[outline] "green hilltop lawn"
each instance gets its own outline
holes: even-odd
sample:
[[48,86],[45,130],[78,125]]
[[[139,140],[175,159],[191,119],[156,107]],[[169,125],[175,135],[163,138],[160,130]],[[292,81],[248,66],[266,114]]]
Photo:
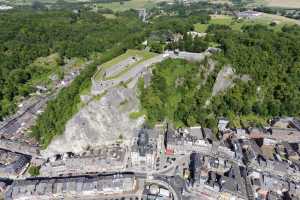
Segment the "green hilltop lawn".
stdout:
[[134,64],[129,65],[129,67],[122,71],[120,73],[113,77],[109,77],[109,79],[112,79],[117,77],[123,74],[133,67],[142,62],[155,56],[156,54],[151,52],[140,50],[136,50],[128,49],[127,52],[107,62],[102,65],[95,75],[95,79],[97,80],[101,80],[103,77],[103,72],[104,70],[109,68],[129,58],[130,57],[134,56],[142,58],[138,62],[132,63]]

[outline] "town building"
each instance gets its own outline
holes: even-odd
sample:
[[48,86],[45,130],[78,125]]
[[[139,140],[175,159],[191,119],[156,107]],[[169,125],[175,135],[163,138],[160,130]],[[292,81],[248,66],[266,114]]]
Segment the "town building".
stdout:
[[213,171],[217,173],[222,175],[229,171],[231,169],[232,165],[228,160],[221,158],[216,157],[206,156],[207,161],[207,166],[211,172],[212,171]]
[[212,143],[214,139],[214,135],[211,129],[207,128],[202,128],[203,137],[210,143]]
[[31,159],[31,157],[26,155],[21,154],[12,152],[5,150],[0,149],[0,176],[3,178],[15,178],[24,173],[24,172],[27,168]]
[[156,129],[145,129],[145,128],[136,132],[136,134],[133,139],[133,143],[131,149],[131,163],[133,167],[140,167],[145,168],[154,169],[155,165],[155,160],[157,155],[157,151],[158,133],[154,130]]
[[231,194],[237,197],[239,198],[237,199],[248,199],[249,196],[251,196],[251,192],[253,191],[247,191],[247,181],[245,177],[246,176],[245,172],[245,168],[242,167],[237,165],[238,164],[232,164],[231,169],[225,174],[221,177],[221,191],[230,193]]
[[208,143],[204,140],[203,135],[200,127],[196,128],[192,128],[188,130],[190,131],[181,130],[183,131],[177,131],[170,129],[167,130],[165,134],[165,143],[166,153],[171,154],[182,155],[193,152],[193,151],[206,152],[210,151],[212,145]]
[[117,172],[124,171],[126,167],[126,161],[125,156],[128,149],[117,146],[111,146],[95,150],[91,150],[84,152],[79,155],[76,155],[72,153],[66,153],[63,155],[57,155],[52,158],[40,168],[40,174],[43,176],[48,176],[71,175],[69,174],[75,175],[79,175],[88,173],[111,172]]
[[204,161],[204,157],[199,153],[193,152],[190,156],[190,163],[189,167],[190,171],[190,177],[192,184],[200,184],[201,176],[201,169]]
[[227,125],[228,127],[229,121],[228,120],[224,118],[220,118],[218,122],[218,129],[221,131],[223,131],[227,130]]
[[262,13],[254,11],[249,10],[247,11],[239,12],[237,15],[239,19],[253,19],[258,17],[262,15]]
[[288,196],[292,199],[298,200],[300,196],[299,197],[300,191],[300,183],[292,182],[290,182],[286,180],[276,176],[253,171],[249,175],[252,184],[255,197],[258,199],[264,200],[287,199]]
[[208,34],[206,33],[202,33],[195,31],[190,31],[186,33],[191,36],[193,39],[198,37],[201,38],[199,37],[204,37]]
[[6,149],[12,152],[16,152],[32,156],[36,156],[40,154],[39,153],[38,147],[30,145],[24,142],[20,142],[8,139],[2,138],[0,140],[0,149]]
[[203,0],[180,0],[177,2],[179,2],[187,6],[189,6],[193,4],[194,3],[196,3],[201,1]]
[[293,128],[298,130],[299,132],[300,130],[300,121],[298,119],[291,117],[286,117],[282,118],[275,118],[271,120],[271,126],[277,128]]
[[114,174],[110,175],[88,176],[65,178],[27,179],[23,180],[15,180],[5,193],[5,200],[36,200],[71,199],[88,199],[106,196],[108,198],[114,195],[120,195],[120,196],[136,192],[137,186],[137,178],[132,174]]
[[256,162],[260,163],[260,161],[265,160],[266,160],[261,149],[260,148],[256,143],[255,141],[251,140],[242,140],[241,143],[245,158],[245,161],[248,162]]
[[143,192],[143,198],[141,199],[154,200],[172,200],[173,198],[173,197],[170,191],[167,189],[156,184],[152,184],[150,185],[146,185]]
[[264,137],[274,141],[274,143],[288,142],[289,143],[300,143],[300,131],[294,128],[278,128],[272,127],[268,133],[268,134],[264,135],[266,136]]
[[0,5],[0,11],[4,11],[13,9],[13,7],[6,5]]

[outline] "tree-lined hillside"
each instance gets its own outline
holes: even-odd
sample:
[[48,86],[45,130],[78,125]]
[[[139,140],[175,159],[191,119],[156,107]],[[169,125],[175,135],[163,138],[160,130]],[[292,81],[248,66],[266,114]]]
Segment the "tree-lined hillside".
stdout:
[[101,53],[115,45],[120,44],[127,37],[143,31],[143,25],[133,13],[124,14],[115,19],[108,19],[97,13],[83,11],[77,14],[66,11],[50,11],[36,12],[32,11],[13,11],[0,13],[0,109],[0,119],[9,114],[14,113],[16,106],[17,98],[21,96],[28,96],[33,90],[33,86],[29,81],[46,72],[44,68],[36,66],[34,68],[30,65],[36,58],[48,56],[53,53],[59,53],[61,58],[82,57],[88,58],[92,53],[97,52]]
[[[140,97],[142,105],[142,109],[146,112],[148,121],[152,124],[158,121],[162,121],[166,119],[173,122],[178,126],[189,126],[197,124],[211,127],[215,124],[217,118],[222,116],[230,118],[234,121],[238,118],[249,118],[254,115],[263,118],[274,116],[300,116],[300,28],[297,26],[289,27],[285,27],[282,31],[276,32],[263,26],[258,25],[246,27],[241,31],[234,31],[229,28],[221,26],[211,29],[210,35],[211,41],[219,44],[223,51],[212,58],[219,63],[204,83],[205,78],[203,70],[203,66],[207,65],[207,61],[201,64],[195,63],[186,63],[186,61],[173,60],[169,60],[155,66],[153,73],[153,78],[150,86],[145,89],[141,86],[141,93]],[[233,87],[215,96],[212,96],[212,90],[218,73],[225,64],[233,67],[237,75],[246,75],[251,78],[247,82],[240,79],[233,79]],[[236,125],[240,125],[238,121]]]
[[219,115],[230,115],[231,112],[241,115],[247,115],[253,113],[263,116],[300,116],[300,30],[299,26],[286,27],[280,32],[275,32],[270,30],[265,27],[259,26],[254,26],[246,27],[243,32],[223,31],[217,31],[215,38],[221,45],[224,50],[222,57],[232,64],[238,73],[243,74],[249,74],[252,80],[248,84],[238,82],[235,87],[222,96],[214,98],[213,108]]

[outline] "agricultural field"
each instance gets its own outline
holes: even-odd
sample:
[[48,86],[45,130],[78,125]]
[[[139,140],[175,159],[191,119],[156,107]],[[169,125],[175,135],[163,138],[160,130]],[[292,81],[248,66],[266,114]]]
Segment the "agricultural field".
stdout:
[[267,6],[274,7],[291,8],[300,8],[300,0],[265,0],[265,5]]
[[[155,4],[160,2],[164,0],[131,0],[130,1],[126,1],[121,3],[120,2],[106,3],[98,3],[97,6],[99,7],[106,8],[110,9],[114,11],[123,11],[131,9],[149,8],[151,8],[155,6]],[[172,0],[165,0],[166,1],[174,1]]]
[[260,6],[272,7],[283,8],[292,8],[297,9],[295,8],[300,8],[300,1],[298,0],[256,0],[248,3],[248,5],[250,8]]
[[[173,0],[132,0],[123,2],[101,3],[95,3],[95,5],[99,8],[106,8],[110,9],[114,11],[123,11],[131,9],[150,8],[154,7],[157,3],[164,1],[168,1],[173,2]],[[34,2],[36,2],[36,0],[0,0],[0,4],[16,5],[21,6],[30,5]],[[65,2],[70,3],[88,3],[93,1],[91,0],[65,0]],[[57,2],[59,0],[38,0],[38,2],[50,4]],[[110,17],[112,16],[107,16]]]
[[231,16],[219,15],[213,15],[211,20],[210,20],[209,24],[205,24],[197,23],[195,26],[195,30],[199,32],[205,32],[210,24],[214,24],[229,25],[233,22],[233,20]]
[[[25,5],[31,5],[33,2],[37,2],[36,0],[0,0],[0,3],[12,5],[24,6]],[[57,1],[55,0],[39,0],[37,1],[43,3],[54,3]],[[66,2],[73,3],[81,2],[83,1],[77,0],[65,0]]]
[[211,21],[207,24],[195,24],[195,30],[199,32],[205,32],[210,24],[217,24],[226,25],[230,26],[233,30],[239,30],[245,25],[251,25],[255,24],[270,25],[271,21],[276,21],[277,25],[273,27],[271,25],[270,28],[277,30],[281,29],[284,25],[288,25],[299,24],[299,21],[280,16],[268,14],[263,14],[263,15],[254,19],[248,20],[249,19],[240,20],[236,20],[232,17],[231,16],[219,15],[213,15]]
[[106,79],[113,79],[120,76],[125,73],[130,69],[140,63],[155,56],[157,54],[146,51],[136,50],[127,50],[127,52],[107,62],[102,65],[101,66],[99,70],[95,75],[95,79],[98,80],[99,80],[103,79],[105,71],[117,65],[119,65],[123,62],[133,57],[139,58],[139,60],[138,61],[127,65],[123,70],[119,72],[115,75],[111,77],[106,77]]

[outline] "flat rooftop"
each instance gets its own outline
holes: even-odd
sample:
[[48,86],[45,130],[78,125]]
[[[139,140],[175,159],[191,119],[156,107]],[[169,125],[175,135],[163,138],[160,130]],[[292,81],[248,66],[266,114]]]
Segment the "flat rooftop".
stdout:
[[65,158],[61,157],[55,161],[51,161],[42,166],[40,173],[44,176],[56,176],[66,174],[76,174],[93,173],[107,171],[114,171],[114,170],[118,171],[125,167],[126,163],[125,159],[126,149],[119,147],[110,147],[112,148],[107,148],[96,150],[86,152],[80,155],[76,155]]

